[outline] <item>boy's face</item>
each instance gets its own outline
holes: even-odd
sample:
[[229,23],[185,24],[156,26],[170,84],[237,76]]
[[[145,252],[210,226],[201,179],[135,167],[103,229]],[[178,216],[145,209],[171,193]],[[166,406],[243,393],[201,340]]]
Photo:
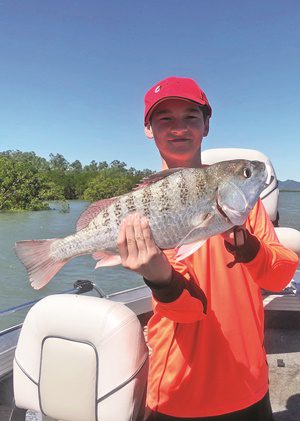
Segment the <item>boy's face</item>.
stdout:
[[200,153],[202,138],[208,134],[209,126],[209,117],[204,122],[204,117],[200,106],[188,100],[176,99],[166,99],[158,105],[153,112],[151,118],[151,123],[145,129],[146,136],[150,138],[154,138],[157,147],[162,157],[169,166],[194,166],[201,163]]

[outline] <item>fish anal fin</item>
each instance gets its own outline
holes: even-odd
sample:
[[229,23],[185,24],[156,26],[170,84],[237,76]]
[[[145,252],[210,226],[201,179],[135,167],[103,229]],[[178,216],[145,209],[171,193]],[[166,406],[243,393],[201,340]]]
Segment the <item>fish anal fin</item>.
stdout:
[[118,255],[114,254],[110,254],[106,252],[99,251],[94,253],[93,253],[92,257],[96,260],[97,260],[97,265],[96,263],[95,269],[102,267],[114,266],[117,265],[121,264],[121,257]]
[[112,197],[112,198],[105,199],[92,203],[81,215],[78,220],[76,224],[76,231],[79,231],[87,227],[91,221],[93,219],[104,209],[106,208],[113,203],[116,199],[116,197]]
[[206,241],[206,239],[202,240],[199,240],[188,244],[184,244],[179,247],[175,256],[176,261],[180,261],[186,258],[192,254],[200,248]]

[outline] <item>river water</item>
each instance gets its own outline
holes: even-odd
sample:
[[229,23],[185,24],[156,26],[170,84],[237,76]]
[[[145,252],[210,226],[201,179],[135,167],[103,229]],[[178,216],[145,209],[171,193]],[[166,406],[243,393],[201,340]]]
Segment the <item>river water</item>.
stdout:
[[[71,201],[69,213],[62,213],[60,204],[52,204],[52,209],[48,211],[30,212],[12,212],[0,213],[0,311],[13,306],[51,294],[72,288],[74,282],[79,279],[88,279],[103,289],[107,294],[144,284],[140,276],[119,266],[94,270],[95,262],[90,256],[82,256],[72,260],[59,272],[47,286],[40,291],[33,290],[29,284],[26,271],[15,255],[14,250],[14,243],[19,240],[48,238],[65,236],[73,232],[78,218],[84,209],[88,206],[88,202],[78,201]],[[281,192],[279,198],[280,226],[288,226],[300,230],[300,193],[288,192]],[[18,312],[5,317],[0,315],[0,329],[19,322],[23,319],[25,312]]]

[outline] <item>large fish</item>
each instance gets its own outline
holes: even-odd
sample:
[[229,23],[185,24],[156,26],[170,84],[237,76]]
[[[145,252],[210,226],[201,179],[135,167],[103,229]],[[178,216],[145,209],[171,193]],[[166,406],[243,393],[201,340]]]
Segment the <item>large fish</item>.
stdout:
[[77,223],[77,232],[64,238],[22,241],[16,243],[16,253],[27,269],[31,284],[35,289],[39,289],[48,283],[55,274],[71,259],[79,255],[90,254],[98,261],[96,267],[117,265],[121,263],[117,245],[118,230],[122,219],[128,214],[138,212],[147,217],[156,244],[162,249],[177,248],[177,259],[181,260],[191,254],[211,236],[224,232],[234,226],[243,224],[265,186],[269,174],[265,164],[259,161],[233,160],[218,163],[200,168],[179,168],[162,171],[144,180],[139,187],[128,194],[94,203],[82,214]]

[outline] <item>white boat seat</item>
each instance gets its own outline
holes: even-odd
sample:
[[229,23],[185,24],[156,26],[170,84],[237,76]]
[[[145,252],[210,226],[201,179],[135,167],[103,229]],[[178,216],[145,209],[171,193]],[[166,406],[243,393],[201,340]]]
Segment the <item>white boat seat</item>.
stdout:
[[48,419],[68,421],[124,421],[141,419],[144,410],[148,365],[148,351],[141,326],[135,314],[123,304],[96,297],[65,294],[47,296],[32,307],[25,319],[16,350],[14,364],[14,391],[16,406],[41,412]]
[[[275,226],[278,219],[278,203],[279,193],[278,182],[274,168],[269,158],[261,152],[253,149],[229,148],[216,148],[203,151],[201,155],[203,164],[211,164],[225,160],[242,159],[256,160],[264,162],[268,165],[271,171],[271,177],[269,185],[263,190],[260,196],[265,207],[271,219]],[[300,257],[300,232],[295,229],[287,227],[274,227],[279,240],[282,244],[291,249]]]
[[279,241],[288,248],[289,248],[295,252],[298,256],[300,259],[300,231],[293,228],[287,227],[275,227],[275,230]]

